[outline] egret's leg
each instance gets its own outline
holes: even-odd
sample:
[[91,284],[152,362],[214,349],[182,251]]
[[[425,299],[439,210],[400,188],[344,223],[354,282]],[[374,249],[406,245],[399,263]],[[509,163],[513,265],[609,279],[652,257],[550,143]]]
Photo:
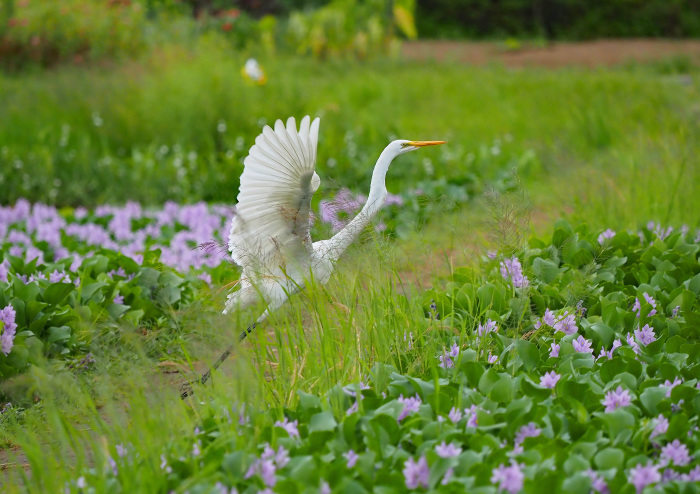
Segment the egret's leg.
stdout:
[[[234,344],[230,345],[217,360],[210,369],[205,372],[197,382],[204,384],[210,379],[212,371],[216,370],[228,357],[231,353],[236,344],[235,342]],[[239,336],[238,344],[245,339],[247,335],[249,335],[255,327],[266,319],[269,313],[269,308],[259,317],[257,321],[246,328]],[[184,385],[181,390],[181,399],[184,399],[193,394],[193,390],[192,386],[193,382],[189,382]]]

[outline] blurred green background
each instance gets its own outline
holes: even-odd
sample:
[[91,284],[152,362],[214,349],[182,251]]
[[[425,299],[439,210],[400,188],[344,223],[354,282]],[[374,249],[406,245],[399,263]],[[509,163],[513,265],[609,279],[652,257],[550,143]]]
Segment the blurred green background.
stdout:
[[[566,67],[514,69],[503,57],[547,53],[552,43],[603,37],[690,37],[700,35],[700,3],[687,0],[626,0],[604,1],[562,0],[273,0],[0,0],[0,204],[11,204],[21,197],[60,206],[88,206],[137,200],[151,206],[169,200],[235,202],[243,159],[263,125],[279,118],[309,114],[322,117],[318,169],[324,180],[321,195],[345,187],[360,191],[368,188],[371,166],[383,147],[393,138],[448,139],[451,144],[440,151],[410,154],[389,175],[391,191],[442,182],[439,188],[461,187],[470,198],[491,187],[506,192],[522,179],[536,187],[547,177],[569,184],[572,175],[599,170],[612,179],[594,180],[594,187],[619,187],[618,176],[639,172],[643,178],[660,174],[656,183],[669,182],[669,190],[656,188],[651,194],[677,193],[688,181],[673,186],[680,173],[694,177],[696,167],[675,168],[697,150],[697,96],[696,66],[699,53],[674,52],[643,64],[620,56],[612,68],[584,68],[574,58]],[[483,50],[485,64],[456,63],[428,40],[451,37],[457,48]],[[267,76],[263,85],[240,73],[249,57],[257,58]],[[420,59],[402,54],[402,45],[425,49],[430,56]],[[590,195],[590,191],[577,189],[569,194]]]

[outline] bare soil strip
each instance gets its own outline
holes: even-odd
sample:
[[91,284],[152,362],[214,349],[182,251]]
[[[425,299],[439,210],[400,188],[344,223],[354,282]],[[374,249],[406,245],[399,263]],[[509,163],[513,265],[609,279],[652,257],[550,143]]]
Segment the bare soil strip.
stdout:
[[630,62],[652,62],[679,56],[686,57],[695,64],[700,64],[700,40],[610,39],[584,42],[557,42],[542,46],[535,46],[525,42],[517,49],[507,48],[505,43],[432,40],[405,42],[402,47],[402,56],[407,59],[422,61],[429,60],[450,61],[478,65],[493,63],[501,63],[507,67],[519,67],[538,66],[552,68],[572,66],[594,67],[619,65]]

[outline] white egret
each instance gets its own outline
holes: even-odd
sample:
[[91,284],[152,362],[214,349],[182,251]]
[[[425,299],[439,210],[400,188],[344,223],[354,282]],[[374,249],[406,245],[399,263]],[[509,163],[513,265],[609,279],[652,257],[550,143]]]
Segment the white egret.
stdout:
[[[444,141],[422,141],[394,140],[383,150],[374,168],[368,199],[363,208],[349,224],[330,239],[312,243],[309,220],[311,200],[321,181],[315,170],[319,124],[319,117],[310,122],[310,116],[304,116],[297,132],[295,119],[291,116],[285,125],[281,120],[277,120],[273,129],[266,125],[256,140],[244,162],[236,213],[233,218],[229,239],[229,249],[233,259],[241,268],[241,277],[235,290],[228,295],[224,313],[246,309],[262,301],[267,305],[262,315],[240,335],[239,342],[293,294],[303,289],[312,279],[321,284],[327,283],[337,260],[379,211],[387,196],[385,178],[392,160],[402,154],[428,146],[444,144]],[[211,372],[223,362],[233,349],[233,344],[199,380],[203,384],[209,379]],[[191,394],[191,387],[182,393],[183,398]]]

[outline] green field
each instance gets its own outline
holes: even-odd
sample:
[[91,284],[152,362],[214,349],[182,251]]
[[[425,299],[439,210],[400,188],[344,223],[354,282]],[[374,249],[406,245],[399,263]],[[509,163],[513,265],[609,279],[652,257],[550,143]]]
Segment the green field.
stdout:
[[[366,194],[375,159],[391,139],[447,140],[447,145],[398,157],[388,174],[388,192],[404,195],[405,204],[381,212],[387,232],[370,231],[346,254],[329,284],[296,297],[234,352],[209,384],[184,403],[178,396],[178,383],[197,376],[256,314],[221,315],[228,284],[237,278],[236,268],[225,264],[211,269],[211,287],[184,272],[179,282],[159,280],[162,292],[177,291],[177,299],[147,306],[137,280],[118,285],[146,314],[126,320],[106,315],[111,297],[87,301],[84,294],[67,295],[75,322],[64,353],[28,350],[30,366],[1,375],[0,460],[2,492],[220,492],[217,482],[242,492],[262,492],[271,485],[253,463],[267,443],[290,450],[291,462],[278,461],[274,492],[324,492],[324,481],[336,492],[404,492],[406,462],[427,455],[430,466],[429,491],[499,493],[491,472],[516,457],[525,473],[524,492],[590,492],[595,479],[584,472],[591,468],[604,477],[612,492],[636,492],[630,481],[634,467],[659,459],[650,434],[660,413],[672,423],[661,442],[683,441],[694,459],[677,471],[688,476],[700,457],[698,330],[700,284],[696,232],[699,227],[700,80],[695,72],[668,75],[654,64],[607,69],[515,69],[381,59],[368,62],[261,57],[269,82],[259,87],[240,76],[245,57],[213,43],[193,50],[165,49],[139,61],[0,75],[0,204],[11,206],[20,198],[55,206],[71,222],[77,208],[136,201],[153,209],[168,201],[235,205],[242,162],[264,122],[308,115],[322,117],[317,167],[322,182],[313,207],[342,188]],[[630,344],[604,362],[576,352],[569,336],[561,339],[561,362],[549,357],[549,345],[562,335],[532,325],[549,309],[572,312],[580,300],[589,313],[577,322],[598,353],[646,322],[657,328],[656,339],[637,358]],[[106,260],[81,267],[82,278],[107,285],[106,272],[122,262],[116,254],[94,249]],[[517,255],[530,279],[530,292],[501,277],[498,262]],[[442,421],[453,406],[478,406],[479,429]],[[620,384],[634,395],[631,408],[603,413],[603,397]],[[534,421],[544,433],[521,442],[527,451],[510,457],[500,444],[513,445],[520,427]],[[646,291],[654,297],[658,315],[635,318],[631,304]],[[357,413],[348,415],[352,395],[342,387],[362,381],[370,385]],[[416,393],[422,400],[421,408],[403,422],[399,400]],[[432,448],[442,440],[461,445],[464,452],[451,458],[435,454]],[[698,483],[670,480],[660,492],[698,492]],[[456,343],[461,350],[453,368],[440,368],[439,356]],[[563,375],[554,394],[537,383],[547,370]],[[477,328],[491,319],[499,324],[499,336],[476,338]],[[300,438],[273,423],[286,417],[299,422]],[[619,233],[611,243],[598,245],[597,235],[608,227]],[[133,266],[174,273],[154,258]],[[665,399],[664,379],[684,381]],[[348,450],[361,454],[355,470],[346,467]],[[675,229],[665,240],[653,232],[658,225]],[[327,224],[315,226],[316,240],[330,234]],[[12,287],[17,298],[30,295],[17,281]],[[440,484],[450,468],[456,480]],[[250,424],[239,424],[238,413],[249,416]],[[500,253],[496,261],[487,259],[488,249]],[[24,264],[16,274],[35,273]],[[10,241],[0,251],[9,260]],[[2,360],[0,372],[15,364]],[[79,363],[89,353],[95,363]]]

